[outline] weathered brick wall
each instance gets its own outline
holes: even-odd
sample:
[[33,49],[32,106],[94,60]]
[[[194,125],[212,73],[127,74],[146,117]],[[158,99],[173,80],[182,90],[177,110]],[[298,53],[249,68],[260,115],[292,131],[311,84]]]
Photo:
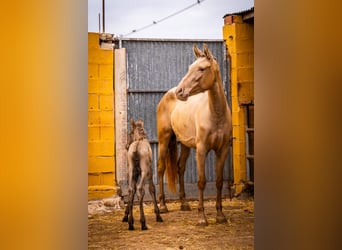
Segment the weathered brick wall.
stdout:
[[88,199],[108,197],[115,193],[115,173],[114,136],[114,107],[113,78],[114,62],[113,49],[104,49],[100,48],[98,33],[88,33]]
[[254,25],[250,23],[244,23],[241,16],[237,15],[232,15],[225,17],[225,24],[223,27],[223,36],[226,43],[231,61],[231,87],[232,109],[233,141],[233,155],[234,177],[234,183],[237,188],[237,192],[240,192],[242,187],[240,180],[246,180],[246,150],[245,111],[243,104],[254,102]]

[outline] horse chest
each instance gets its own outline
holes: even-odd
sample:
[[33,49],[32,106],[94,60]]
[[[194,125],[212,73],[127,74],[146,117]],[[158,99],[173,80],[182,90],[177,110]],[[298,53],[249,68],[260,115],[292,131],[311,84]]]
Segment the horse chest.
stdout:
[[229,137],[229,133],[228,135],[227,130],[218,129],[214,131],[208,136],[208,144],[211,149],[218,149],[223,147],[221,146],[226,146],[228,143]]

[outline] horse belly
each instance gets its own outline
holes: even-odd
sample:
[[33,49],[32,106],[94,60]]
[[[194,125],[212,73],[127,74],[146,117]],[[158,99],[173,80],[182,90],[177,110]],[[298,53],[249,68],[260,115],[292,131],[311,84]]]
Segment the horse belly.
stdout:
[[187,147],[194,148],[196,147],[195,141],[196,137],[191,134],[188,134],[181,130],[174,129],[174,131],[178,140],[183,144],[187,146]]
[[195,121],[197,112],[199,112],[197,109],[198,106],[195,105],[190,102],[184,102],[178,101],[176,106],[171,114],[171,122],[172,128],[176,135],[179,141],[188,147],[196,148],[196,125]]

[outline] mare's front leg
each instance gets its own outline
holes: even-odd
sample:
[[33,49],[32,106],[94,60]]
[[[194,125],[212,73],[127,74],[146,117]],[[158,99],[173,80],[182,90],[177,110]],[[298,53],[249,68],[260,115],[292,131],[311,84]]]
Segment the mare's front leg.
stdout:
[[196,146],[196,156],[198,175],[198,179],[199,199],[198,212],[199,218],[198,225],[201,226],[207,226],[208,224],[204,211],[204,204],[203,198],[204,190],[206,185],[205,166],[205,161],[207,153],[205,146],[201,144]]
[[216,187],[217,191],[216,202],[216,207],[217,213],[216,222],[219,223],[224,223],[228,222],[222,211],[222,196],[223,176],[224,163],[228,153],[228,146],[221,148],[221,151],[217,151],[215,152],[216,156]]
[[184,211],[191,211],[191,209],[187,201],[186,200],[185,190],[184,183],[184,176],[186,164],[188,158],[190,153],[190,148],[185,146],[186,145],[181,144],[181,150],[180,157],[178,162],[179,180],[179,194],[181,205],[181,210]]

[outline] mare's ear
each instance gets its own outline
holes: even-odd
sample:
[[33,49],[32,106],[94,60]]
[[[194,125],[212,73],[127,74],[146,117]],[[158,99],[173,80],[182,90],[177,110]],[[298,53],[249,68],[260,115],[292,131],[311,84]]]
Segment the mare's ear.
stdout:
[[193,51],[196,58],[198,58],[202,56],[203,56],[203,52],[197,48],[196,44],[194,44],[193,47]]
[[205,44],[203,45],[204,49],[204,54],[209,61],[212,61],[214,58],[210,51],[209,50],[207,46],[207,44]]

